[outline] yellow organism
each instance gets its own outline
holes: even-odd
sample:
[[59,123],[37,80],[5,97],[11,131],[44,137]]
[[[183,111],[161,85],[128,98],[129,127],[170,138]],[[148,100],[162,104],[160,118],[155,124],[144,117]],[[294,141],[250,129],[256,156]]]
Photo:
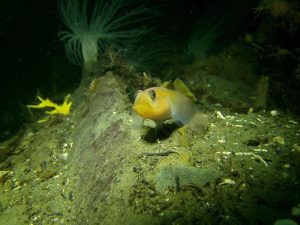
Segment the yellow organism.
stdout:
[[[44,99],[39,96],[37,97],[40,101],[40,103],[36,105],[27,105],[28,108],[33,108],[37,109],[44,108],[53,108],[53,109],[49,111],[46,111],[44,112],[50,115],[54,115],[57,114],[66,116],[70,114],[70,109],[72,105],[72,101],[70,99],[70,95],[67,95],[64,100],[64,101],[60,106],[49,99]],[[46,120],[41,120],[37,122],[43,122]]]
[[[166,120],[171,119],[171,118],[183,124],[187,124],[193,117],[197,111],[197,109],[194,104],[194,102],[196,99],[188,89],[181,81],[177,79],[174,83],[165,83],[160,87],[154,87],[147,89],[143,91],[138,91],[133,107],[133,109],[137,115],[144,119],[151,119],[157,123],[161,123]],[[173,85],[173,90],[168,88]]]

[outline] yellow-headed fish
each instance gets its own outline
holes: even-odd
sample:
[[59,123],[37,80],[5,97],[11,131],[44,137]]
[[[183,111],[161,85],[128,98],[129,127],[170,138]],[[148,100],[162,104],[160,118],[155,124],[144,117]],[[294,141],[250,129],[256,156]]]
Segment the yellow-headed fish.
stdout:
[[154,87],[147,89],[143,91],[138,91],[133,107],[133,109],[136,113],[136,114],[145,119],[151,119],[157,123],[161,123],[166,120],[171,119],[171,118],[183,124],[187,124],[193,117],[197,110],[194,104],[195,97],[191,93],[187,88],[181,81],[177,79],[172,85],[174,86],[174,90],[169,89],[165,87]]

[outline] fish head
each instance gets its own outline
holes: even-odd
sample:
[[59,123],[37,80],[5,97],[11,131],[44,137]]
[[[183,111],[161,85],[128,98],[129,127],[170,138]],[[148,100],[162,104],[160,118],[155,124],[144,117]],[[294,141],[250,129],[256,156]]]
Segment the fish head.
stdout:
[[170,118],[171,116],[171,109],[169,100],[166,94],[167,93],[162,93],[163,89],[162,91],[160,87],[153,87],[142,91],[138,91],[135,100],[133,107],[133,110],[140,116],[146,119],[150,119],[159,122],[163,121]]

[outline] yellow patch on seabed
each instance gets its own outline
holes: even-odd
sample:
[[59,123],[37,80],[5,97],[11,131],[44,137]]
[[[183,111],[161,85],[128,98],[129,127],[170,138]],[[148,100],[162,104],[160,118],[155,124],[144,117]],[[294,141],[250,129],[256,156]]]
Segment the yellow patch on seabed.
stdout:
[[178,129],[179,137],[179,141],[181,146],[185,147],[189,147],[191,144],[191,137],[189,133],[188,134],[188,129],[185,125],[184,127],[182,127]]
[[177,152],[179,154],[172,154],[165,158],[160,161],[157,165],[157,167],[158,169],[165,166],[192,166],[193,164],[193,162],[192,153],[188,151],[184,150],[181,150]]

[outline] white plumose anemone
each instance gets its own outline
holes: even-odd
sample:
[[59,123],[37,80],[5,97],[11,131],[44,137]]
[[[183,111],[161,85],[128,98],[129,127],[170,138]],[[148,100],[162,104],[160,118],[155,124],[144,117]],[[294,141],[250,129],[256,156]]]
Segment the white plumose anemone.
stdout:
[[[112,1],[108,0],[95,0],[91,11],[90,9],[89,0],[59,0],[59,6],[63,22],[69,30],[59,32],[60,40],[64,41],[67,56],[72,63],[77,64],[83,64],[85,69],[87,70],[97,62],[98,53],[107,46],[115,48],[120,48],[126,39],[131,38],[135,38],[141,34],[143,30],[134,26],[147,17],[143,15],[146,9],[142,7],[138,7],[126,12],[125,8],[129,5],[123,0]],[[125,1],[129,3],[133,1]]]

